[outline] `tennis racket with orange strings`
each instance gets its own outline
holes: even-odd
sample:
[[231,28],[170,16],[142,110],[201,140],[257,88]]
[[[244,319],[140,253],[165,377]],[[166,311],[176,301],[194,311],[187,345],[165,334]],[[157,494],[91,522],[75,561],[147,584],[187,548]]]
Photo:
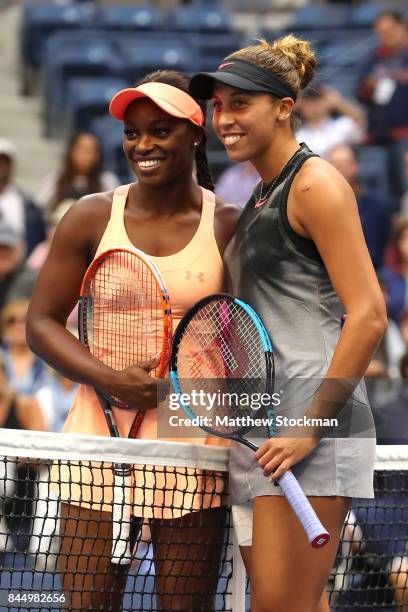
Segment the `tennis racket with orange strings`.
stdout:
[[[136,248],[115,248],[100,254],[91,264],[85,274],[80,292],[78,325],[80,339],[95,358],[117,371],[151,360],[160,355],[159,363],[152,373],[156,377],[164,377],[167,369],[171,347],[172,324],[170,302],[164,282],[156,266],[148,256]],[[126,564],[131,562],[130,547],[130,504],[127,499],[130,495],[130,466],[115,464],[113,468],[114,480],[113,507],[113,543],[111,561],[117,564]],[[106,419],[111,437],[119,437],[119,431],[113,413],[112,407],[137,411],[127,437],[136,438],[146,412],[135,405],[128,405],[99,388],[95,390]]]

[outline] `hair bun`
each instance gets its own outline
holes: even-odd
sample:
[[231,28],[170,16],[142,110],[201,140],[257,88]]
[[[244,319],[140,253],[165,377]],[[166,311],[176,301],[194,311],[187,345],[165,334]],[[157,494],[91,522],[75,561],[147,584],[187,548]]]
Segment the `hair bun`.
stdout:
[[304,40],[299,39],[291,34],[289,34],[274,41],[270,46],[270,51],[277,55],[279,54],[283,57],[290,61],[298,73],[299,76],[301,89],[305,88],[313,78],[317,60],[309,42]]

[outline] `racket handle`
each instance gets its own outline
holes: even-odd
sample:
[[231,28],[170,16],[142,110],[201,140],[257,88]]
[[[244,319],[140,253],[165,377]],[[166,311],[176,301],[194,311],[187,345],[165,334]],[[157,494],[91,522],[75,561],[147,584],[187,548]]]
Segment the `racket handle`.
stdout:
[[293,473],[289,470],[279,479],[278,483],[299,520],[308,538],[310,544],[315,548],[320,548],[327,544],[330,539],[330,535],[321,523],[310,503]]
[[112,544],[111,563],[121,565],[126,565],[131,563],[132,559],[130,545],[130,523],[131,519],[129,493],[130,495],[130,475],[128,469],[126,472],[122,465],[113,466],[114,479],[113,502],[112,531],[112,535],[113,539]]

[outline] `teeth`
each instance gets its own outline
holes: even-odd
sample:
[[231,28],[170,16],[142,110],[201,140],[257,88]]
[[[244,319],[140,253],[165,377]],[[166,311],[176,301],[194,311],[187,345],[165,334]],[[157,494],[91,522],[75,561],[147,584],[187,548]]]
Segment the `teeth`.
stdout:
[[156,166],[160,164],[161,162],[161,160],[147,160],[143,161],[140,161],[138,162],[138,166],[142,168],[148,168]]
[[233,135],[229,136],[225,136],[224,139],[225,142],[228,146],[237,142],[241,139],[241,135]]

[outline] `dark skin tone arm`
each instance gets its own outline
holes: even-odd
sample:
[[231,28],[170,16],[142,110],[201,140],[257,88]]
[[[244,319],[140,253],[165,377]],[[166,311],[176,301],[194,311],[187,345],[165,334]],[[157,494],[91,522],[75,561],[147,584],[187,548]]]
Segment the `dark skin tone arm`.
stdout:
[[[113,192],[84,197],[70,209],[56,230],[48,257],[39,275],[28,313],[27,336],[30,348],[65,376],[78,382],[99,388],[118,397],[126,403],[148,409],[157,404],[157,382],[147,374],[156,365],[155,361],[130,367],[120,372],[116,372],[95,359],[89,352],[65,327],[68,316],[77,302],[83,277],[88,266],[94,256],[109,219]],[[125,213],[125,227],[134,245],[151,255],[163,256],[177,252],[190,241],[198,226],[201,214],[201,190],[194,185],[182,210],[171,213],[171,193],[167,190],[167,209],[160,214],[149,199],[149,206],[143,206],[143,194],[139,194],[136,183],[131,189]],[[238,207],[217,200],[214,230],[221,255],[232,234],[241,211]]]

